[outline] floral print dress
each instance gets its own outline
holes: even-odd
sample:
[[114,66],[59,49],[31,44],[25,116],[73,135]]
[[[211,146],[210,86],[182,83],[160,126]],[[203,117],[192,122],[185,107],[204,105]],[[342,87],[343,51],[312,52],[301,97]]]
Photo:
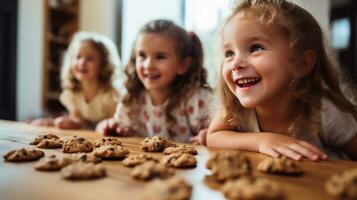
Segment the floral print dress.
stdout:
[[139,104],[130,110],[134,116],[129,119],[128,113],[128,109],[123,106],[123,104],[119,103],[114,117],[119,123],[122,128],[129,128],[134,131],[137,135],[146,136],[161,135],[177,142],[188,142],[190,138],[198,133],[201,129],[208,128],[211,119],[213,107],[212,100],[213,98],[211,89],[200,88],[185,101],[172,111],[172,114],[176,120],[176,123],[172,129],[175,134],[171,136],[168,132],[167,128],[165,111],[168,102],[166,102],[162,105],[156,106],[153,105],[151,98],[147,92],[143,92],[140,97]]

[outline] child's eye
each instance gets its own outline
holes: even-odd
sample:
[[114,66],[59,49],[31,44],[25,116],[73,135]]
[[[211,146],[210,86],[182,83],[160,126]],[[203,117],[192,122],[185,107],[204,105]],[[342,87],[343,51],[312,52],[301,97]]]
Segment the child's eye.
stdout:
[[258,44],[254,44],[249,48],[249,52],[252,53],[258,51],[265,50],[265,49],[262,45]]
[[96,59],[93,57],[87,57],[86,60],[89,61],[94,61]]
[[144,53],[140,52],[139,52],[137,56],[140,58],[145,58],[146,57]]
[[225,58],[231,57],[234,56],[234,52],[230,50],[226,50],[228,51],[225,51],[224,56],[225,54]]
[[165,59],[166,57],[166,55],[162,54],[160,54],[155,57],[158,59]]

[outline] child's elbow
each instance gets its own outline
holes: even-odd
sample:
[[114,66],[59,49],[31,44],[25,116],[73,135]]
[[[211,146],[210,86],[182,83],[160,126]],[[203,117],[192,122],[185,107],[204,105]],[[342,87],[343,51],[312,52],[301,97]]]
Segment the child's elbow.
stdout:
[[209,146],[213,146],[215,136],[214,133],[216,132],[209,130],[207,131],[206,140],[206,145]]

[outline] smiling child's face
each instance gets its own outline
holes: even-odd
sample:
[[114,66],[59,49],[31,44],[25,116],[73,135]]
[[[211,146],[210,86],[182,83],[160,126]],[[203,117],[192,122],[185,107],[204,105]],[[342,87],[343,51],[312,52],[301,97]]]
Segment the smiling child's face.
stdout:
[[72,68],[72,72],[74,76],[79,82],[86,81],[98,81],[99,68],[100,64],[100,54],[98,50],[94,48],[93,44],[92,43],[87,41],[83,41],[80,45],[77,52],[76,56],[73,59]]
[[224,59],[222,67],[222,74],[230,90],[239,100],[242,105],[247,108],[253,108],[261,106],[272,106],[282,100],[289,95],[289,85],[292,79],[291,70],[292,66],[289,61],[289,44],[287,38],[277,28],[261,25],[257,20],[242,17],[240,14],[237,14],[227,23],[223,31],[223,41],[222,46],[224,54]]
[[136,43],[135,50],[135,62],[136,72],[139,78],[147,90],[154,90],[160,92],[168,91],[170,87],[177,75],[184,73],[184,68],[177,55],[176,48],[176,44],[174,40],[169,37],[162,34],[148,33],[144,33],[139,36]]

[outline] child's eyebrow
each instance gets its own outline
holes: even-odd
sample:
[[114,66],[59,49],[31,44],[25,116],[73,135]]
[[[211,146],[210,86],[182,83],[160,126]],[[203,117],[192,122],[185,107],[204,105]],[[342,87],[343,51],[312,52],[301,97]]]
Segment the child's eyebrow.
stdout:
[[[266,43],[271,44],[271,40],[269,38],[260,36],[249,36],[251,37],[244,38],[242,41],[245,43],[259,42],[263,42]],[[223,49],[226,49],[231,47],[231,46],[230,42],[227,42],[223,44]]]
[[169,55],[169,53],[163,51],[159,51],[154,53],[157,53],[155,54],[165,55]]
[[223,49],[229,49],[231,47],[230,43],[224,43],[223,45]]
[[260,36],[254,36],[247,38],[246,41],[250,42],[263,41],[261,42],[271,43],[271,40],[269,38]]

